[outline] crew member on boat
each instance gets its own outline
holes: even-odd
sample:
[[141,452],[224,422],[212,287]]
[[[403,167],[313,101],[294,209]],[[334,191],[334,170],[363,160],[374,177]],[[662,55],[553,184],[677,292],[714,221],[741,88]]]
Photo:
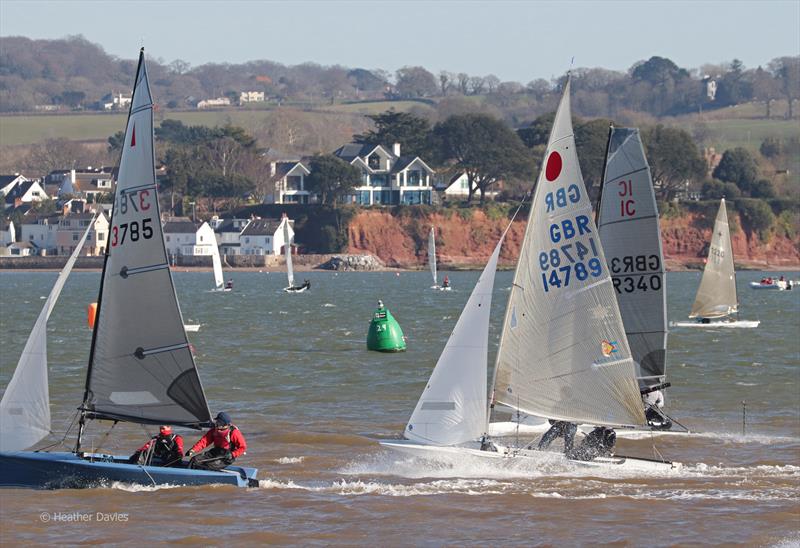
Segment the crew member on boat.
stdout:
[[552,419],[548,421],[551,425],[550,429],[543,435],[538,444],[538,450],[546,450],[554,440],[560,437],[564,437],[564,450],[565,454],[569,452],[573,449],[574,438],[577,430],[577,425],[566,421],[556,421]]
[[442,287],[445,288],[449,287],[450,285],[449,277],[447,276],[445,276],[443,282]]
[[181,462],[183,455],[183,438],[178,434],[173,433],[171,425],[160,425],[159,434],[153,437],[133,454],[129,459],[129,463],[133,464],[163,466],[176,466]]
[[[189,467],[211,470],[219,470],[231,464],[246,451],[246,441],[240,430],[233,424],[229,415],[221,411],[215,418],[215,427],[211,428],[185,455],[191,458]],[[209,451],[202,452],[208,447],[212,447]]]
[[600,426],[594,429],[593,431],[586,435],[579,445],[566,453],[567,457],[574,460],[589,461],[602,456],[612,456],[614,447],[616,442],[616,434],[612,428]]
[[643,399],[645,406],[645,414],[648,425],[658,429],[665,430],[671,428],[672,424],[671,420],[665,416],[660,410],[664,405],[664,397],[661,390],[655,390],[644,395]]
[[230,279],[226,282],[225,289],[227,289],[232,290],[233,288],[233,281],[234,280]]

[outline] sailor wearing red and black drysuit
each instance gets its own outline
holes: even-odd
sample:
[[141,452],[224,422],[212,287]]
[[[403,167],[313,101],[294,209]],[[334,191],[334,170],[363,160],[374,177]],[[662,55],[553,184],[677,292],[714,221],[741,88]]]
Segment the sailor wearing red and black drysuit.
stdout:
[[133,454],[129,459],[130,464],[144,464],[160,466],[175,466],[181,462],[183,455],[183,440],[181,436],[172,432],[171,426],[167,425],[162,425],[157,436],[153,437]]
[[[215,419],[215,427],[210,429],[186,454],[191,460],[189,466],[193,468],[199,468],[211,470],[219,470],[233,463],[235,459],[244,454],[246,450],[246,441],[240,430],[232,424],[230,416],[224,412],[220,412]],[[204,448],[214,445],[211,449],[203,453]]]

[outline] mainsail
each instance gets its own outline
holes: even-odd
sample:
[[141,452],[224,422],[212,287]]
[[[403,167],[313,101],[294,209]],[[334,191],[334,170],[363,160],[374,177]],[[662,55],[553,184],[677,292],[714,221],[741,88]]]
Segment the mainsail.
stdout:
[[222,290],[224,285],[224,280],[221,261],[219,249],[215,241],[212,245],[212,261],[215,284],[215,288],[218,290]]
[[141,423],[171,424],[196,427],[211,423],[210,413],[186,335],[169,268],[160,219],[155,170],[153,126],[153,105],[142,50],[140,57],[120,163],[108,245],[98,302],[98,316],[93,337],[83,408],[89,418],[117,419]]
[[529,219],[520,253],[502,331],[496,366],[494,392],[495,401],[526,413],[554,419],[605,425],[645,425],[645,420],[635,372],[611,280],[591,212],[591,206],[580,171],[571,121],[568,80],[556,115],[532,203]]
[[689,318],[720,318],[737,312],[738,306],[733,255],[725,201],[723,197],[715,221],[708,256],[699,288]]
[[435,240],[435,230],[432,226],[429,234],[428,249],[428,260],[431,272],[433,278],[433,282],[434,286],[438,286],[437,273],[436,251]]
[[470,296],[422,394],[409,421],[404,435],[408,439],[435,445],[454,445],[474,440],[486,431],[487,408],[486,403],[487,383],[488,335],[492,293],[496,269],[503,238],[501,238]]
[[615,290],[632,357],[638,367],[637,375],[642,386],[652,386],[664,381],[667,338],[666,294],[662,248],[657,207],[650,173],[638,129],[611,128],[598,217],[598,230]]
[[288,218],[284,217],[283,220],[283,229],[286,265],[287,269],[288,285],[289,288],[295,287],[294,280],[292,260],[291,241],[289,234],[289,223]]
[[47,361],[47,343],[46,334],[47,322],[70,273],[94,223],[93,218],[58,277],[41,311],[27,340],[14,373],[0,401],[0,451],[19,451],[29,448],[43,439],[50,433],[51,425]]

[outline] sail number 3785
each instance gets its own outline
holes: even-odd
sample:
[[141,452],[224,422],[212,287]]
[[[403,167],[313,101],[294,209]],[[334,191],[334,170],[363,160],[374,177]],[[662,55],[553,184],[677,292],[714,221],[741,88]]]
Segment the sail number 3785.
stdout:
[[112,227],[112,247],[122,245],[127,241],[136,242],[142,239],[149,239],[153,237],[152,218],[146,218],[141,221],[131,221],[127,223],[121,223],[120,225]]

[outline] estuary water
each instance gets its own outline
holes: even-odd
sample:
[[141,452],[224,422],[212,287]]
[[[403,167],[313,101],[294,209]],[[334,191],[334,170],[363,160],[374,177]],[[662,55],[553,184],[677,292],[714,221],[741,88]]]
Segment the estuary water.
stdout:
[[[300,273],[312,281],[311,292],[295,295],[284,294],[285,274],[233,271],[234,293],[211,293],[212,273],[173,273],[185,322],[203,324],[199,332],[189,334],[212,412],[228,411],[248,439],[248,452],[238,463],[259,468],[260,488],[204,487],[146,487],[118,484],[87,490],[0,490],[0,540],[1,544],[112,543],[127,545],[162,542],[226,546],[258,544],[424,546],[461,545],[711,545],[790,546],[800,544],[800,292],[751,291],[746,284],[763,276],[755,271],[738,273],[741,319],[761,319],[759,329],[673,329],[669,338],[667,408],[672,416],[699,434],[618,441],[618,453],[651,457],[657,453],[685,465],[680,471],[653,474],[577,468],[543,456],[541,461],[490,463],[468,459],[418,460],[381,449],[375,439],[398,438],[477,279],[479,272],[448,272],[455,291],[433,292],[428,273]],[[73,272],[49,322],[50,389],[55,443],[62,437],[82,397],[91,334],[86,321],[87,304],[97,299],[98,272]],[[52,272],[1,272],[0,277],[0,386],[6,387],[29,332],[57,275]],[[365,346],[368,323],[379,297],[393,313],[408,338],[408,352],[397,354],[368,353]],[[85,445],[120,454],[130,454],[153,433],[153,428],[122,424],[104,441],[109,424],[92,424]],[[700,279],[700,273],[668,273],[669,320],[685,319]],[[490,365],[493,361],[512,274],[501,271],[496,279],[490,340]],[[186,444],[194,443],[199,433],[186,431]],[[742,401],[748,405],[744,435]],[[74,444],[74,429],[64,443]]]

